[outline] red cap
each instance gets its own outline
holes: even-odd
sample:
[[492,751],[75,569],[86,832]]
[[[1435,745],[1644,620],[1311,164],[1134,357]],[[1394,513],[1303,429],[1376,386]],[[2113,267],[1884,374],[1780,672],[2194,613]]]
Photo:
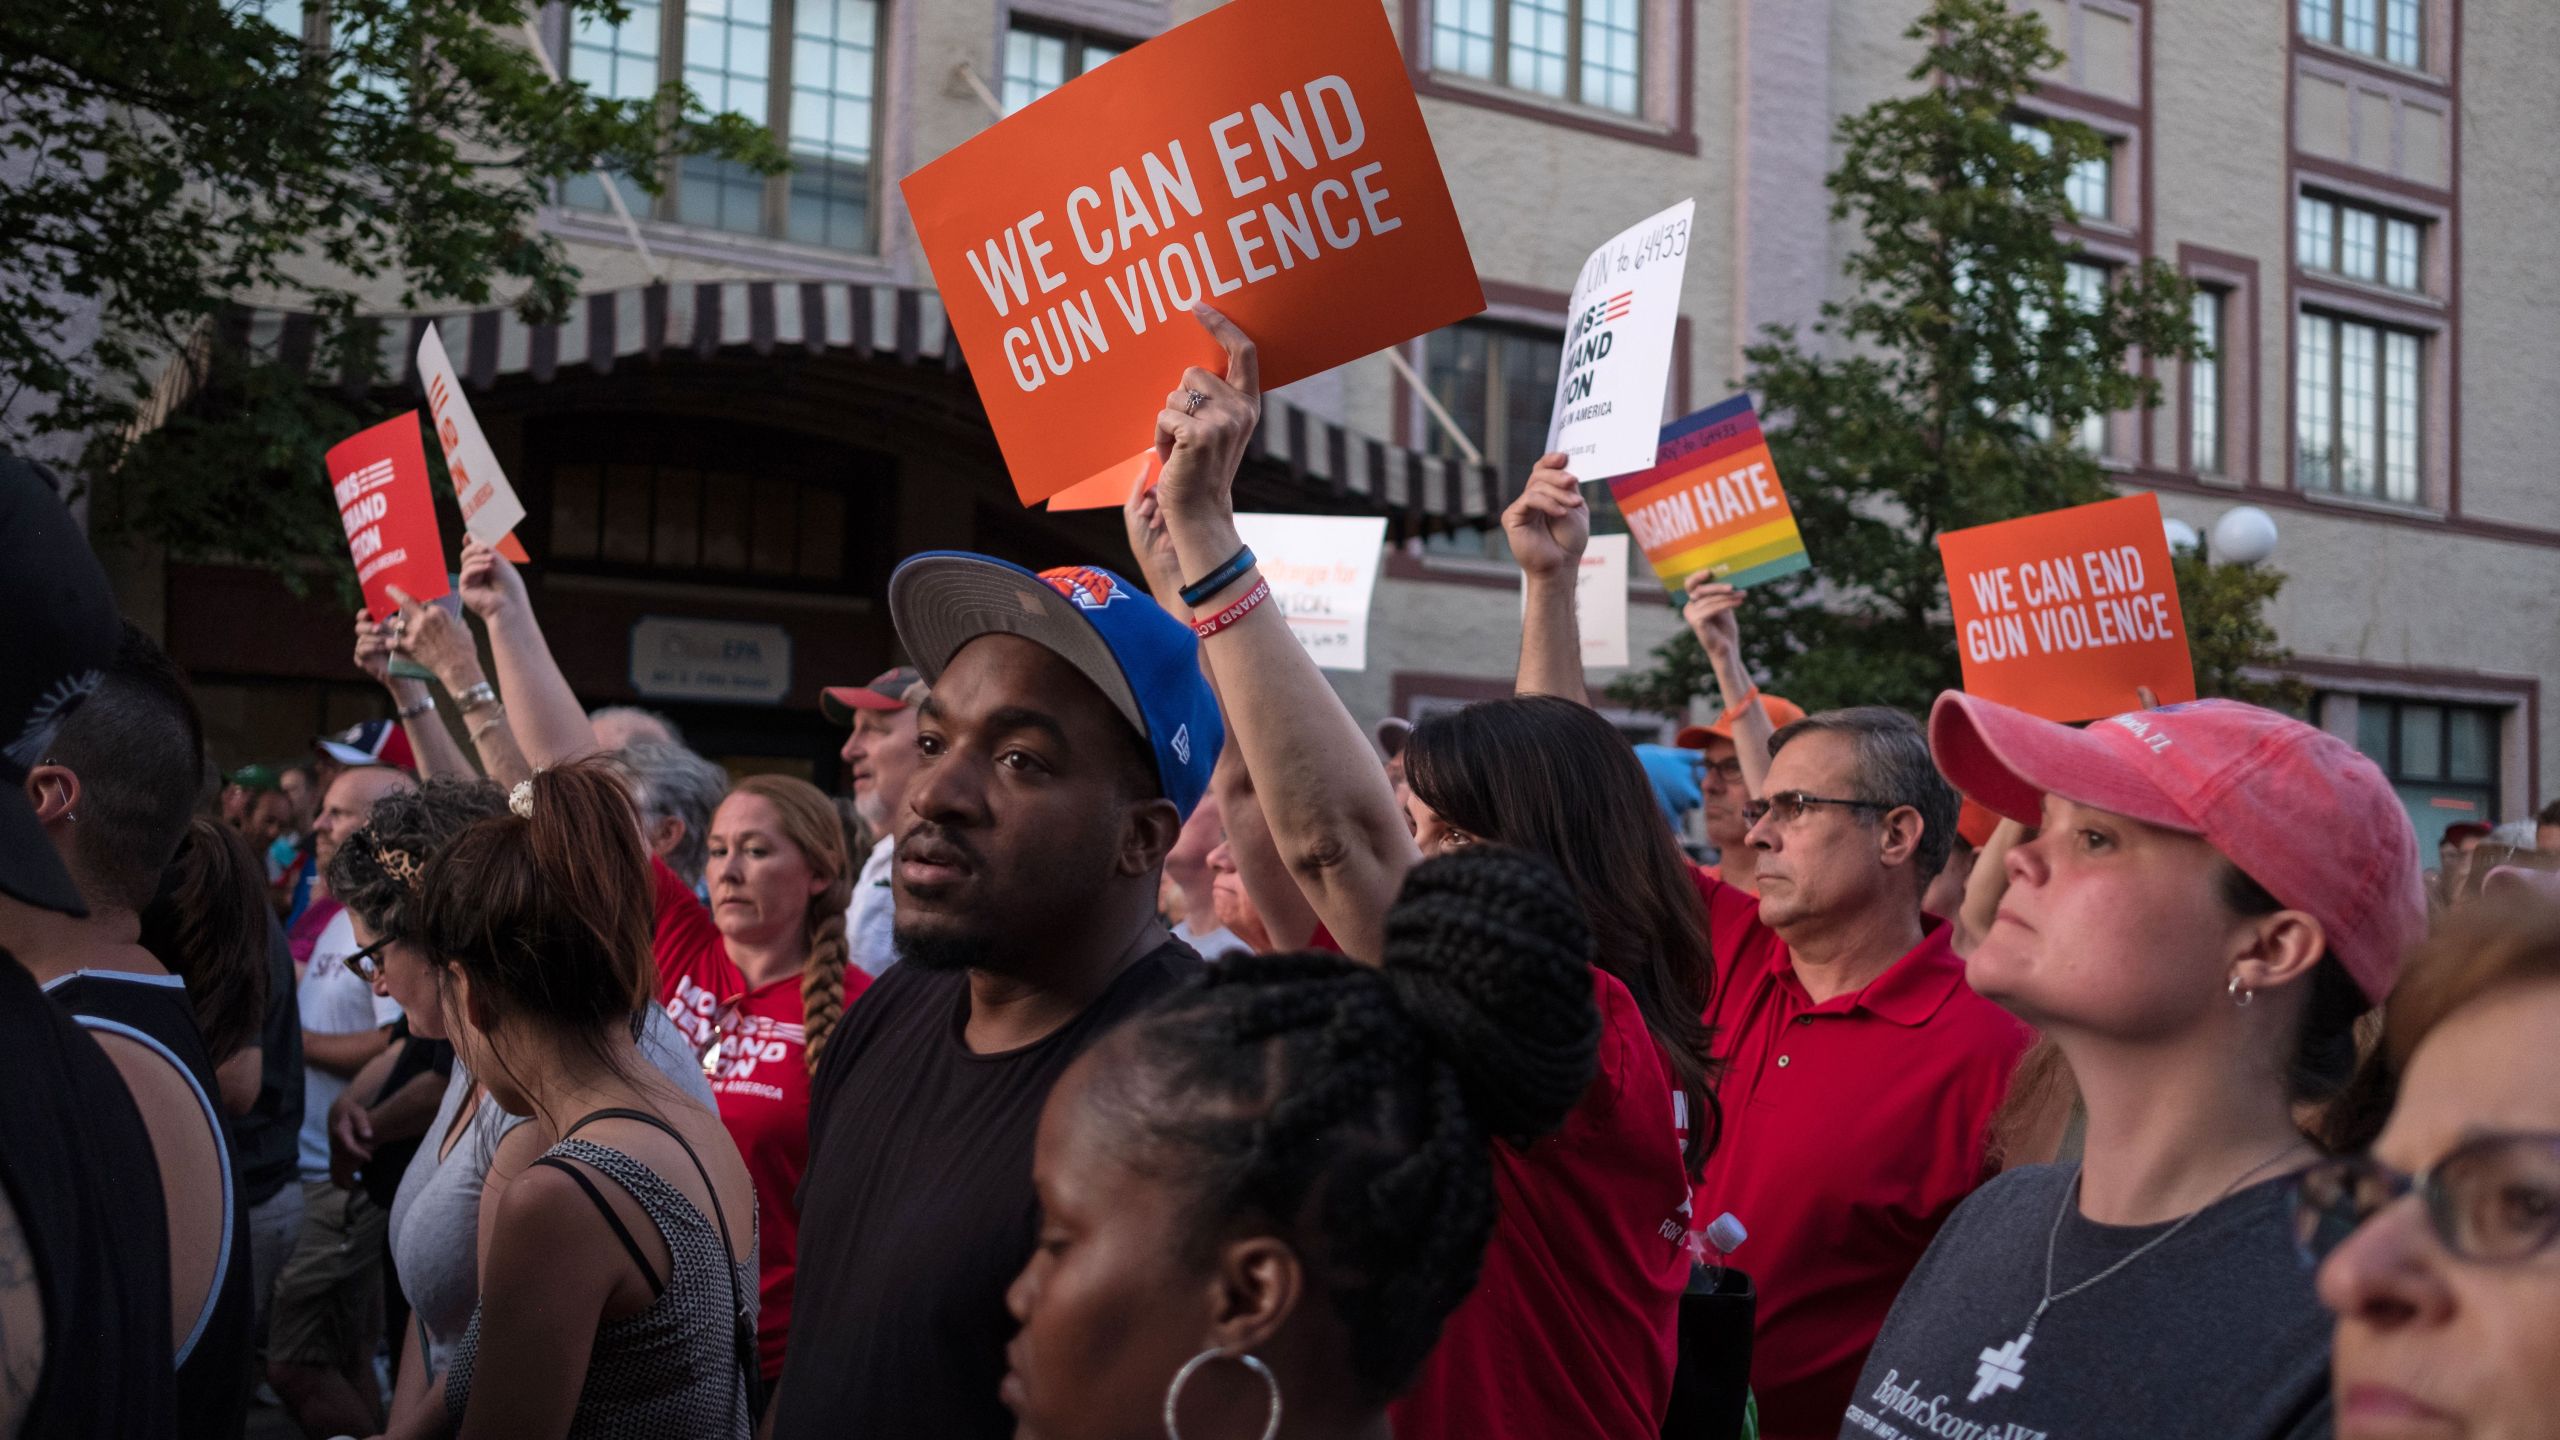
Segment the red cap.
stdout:
[[832,723],[850,725],[856,710],[895,711],[906,708],[905,693],[923,678],[915,667],[894,667],[861,686],[827,687],[820,691],[820,710]]
[[2230,700],[2207,700],[2123,714],[2076,729],[1961,693],[1947,691],[1932,708],[1930,735],[1933,758],[1953,784],[1997,813],[2034,824],[2046,793],[2165,828],[2199,836],[2282,903],[2320,921],[2330,950],[2370,1000],[2379,1004],[2392,985],[2405,949],[2424,934],[2427,915],[2416,840],[2406,811],[2377,767],[2345,741],[2287,716]]
[[2458,844],[2468,840],[2486,840],[2493,832],[2493,827],[2485,823],[2474,821],[2457,821],[2446,826],[2440,838],[2440,843]]
[[[1674,742],[1676,747],[1703,750],[1709,737],[1733,742],[1732,726],[1751,701],[1747,698],[1743,704],[1726,711],[1711,725],[1690,725],[1678,732]],[[1807,713],[1798,705],[1781,697],[1762,692],[1756,696],[1765,712],[1773,732],[1804,719]]]

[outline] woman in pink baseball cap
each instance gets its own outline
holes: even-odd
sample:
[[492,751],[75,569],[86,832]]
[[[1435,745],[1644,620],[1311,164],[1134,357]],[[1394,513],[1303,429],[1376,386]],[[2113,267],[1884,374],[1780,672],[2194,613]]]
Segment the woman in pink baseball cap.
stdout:
[[1843,1436],[1965,1425],[1965,1433],[2253,1437],[2326,1436],[2331,1428],[2326,1318],[2293,1240],[2292,1176],[2322,1155],[2296,1124],[2297,1106],[2330,1099],[2354,1071],[2356,1019],[2382,999],[2427,918],[2415,834],[2380,770],[2339,738],[2272,711],[2218,699],[2125,714],[2076,729],[1953,692],[1934,707],[1930,742],[1939,768],[1972,800],[2037,832],[2007,852],[1998,916],[1966,960],[1969,984],[2041,1030],[2069,1060],[2088,1114],[2083,1161],[2010,1170],[1957,1208],[1900,1295],[1864,1369]]

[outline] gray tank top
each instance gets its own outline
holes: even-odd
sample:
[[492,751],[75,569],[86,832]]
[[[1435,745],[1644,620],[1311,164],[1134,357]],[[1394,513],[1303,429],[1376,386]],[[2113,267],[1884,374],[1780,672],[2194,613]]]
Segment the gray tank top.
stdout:
[[[399,1185],[389,1220],[390,1246],[430,1378],[444,1372],[477,1304],[477,1224],[486,1175],[503,1137],[525,1118],[511,1115],[484,1094],[465,1134],[448,1155],[441,1152],[473,1083],[465,1067],[457,1062],[437,1116]],[[702,1067],[662,1009],[651,1004],[639,1044],[645,1058],[706,1109],[718,1113]]]
[[[733,1296],[747,1307],[750,1334],[758,1295],[755,1223],[743,1262],[735,1263],[714,1222],[647,1165],[620,1151],[575,1136],[554,1146],[545,1156],[588,1168],[630,1193],[657,1228],[671,1254],[670,1274],[654,1302],[636,1315],[599,1325],[567,1440],[749,1440],[751,1424]],[[467,1413],[479,1345],[480,1317],[477,1308],[454,1351],[446,1382],[447,1409],[458,1418]],[[755,1206],[739,1207],[752,1218]]]

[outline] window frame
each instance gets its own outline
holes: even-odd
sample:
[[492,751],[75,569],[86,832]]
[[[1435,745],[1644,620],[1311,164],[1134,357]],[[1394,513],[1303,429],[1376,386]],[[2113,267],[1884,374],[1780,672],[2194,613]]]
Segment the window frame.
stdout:
[[2172,468],[2210,486],[2241,487],[2257,484],[2264,464],[2260,444],[2262,434],[2259,263],[2256,258],[2180,242],[2175,260],[2182,279],[2219,297],[2220,342],[2218,348],[2219,470],[2201,470],[2194,465],[2195,383],[2192,374],[2179,374]]
[[[2231,393],[2230,313],[2236,296],[2228,287],[2210,283],[2198,283],[2190,306],[2209,305],[2211,327],[2210,354],[2190,359],[2184,397],[2188,410],[2180,457],[2189,474],[2222,478],[2229,476]],[[2201,318],[2191,307],[2191,322]]]
[[[1106,62],[1144,43],[1144,37],[1132,37],[1031,12],[1016,10],[1007,13],[998,35],[998,62],[995,79],[1000,104],[1009,77],[1004,60],[1015,32],[1063,42],[1066,46],[1065,67],[1059,83],[1024,104],[1033,103],[1092,70],[1086,59],[1088,48],[1107,48]],[[1008,116],[1018,111],[1009,108],[1005,112]]]
[[[2322,187],[2297,187],[2289,252],[2296,269],[2322,280],[2369,288],[2396,296],[2431,298],[2430,267],[2435,258],[2437,218],[2341,193]],[[2351,218],[2371,221],[2373,265],[2370,278],[2346,269]],[[2303,247],[2305,207],[2319,207],[2326,211],[2326,260],[2318,263],[2304,258]],[[2411,257],[2412,284],[2404,287],[2390,280],[2393,232],[2396,226],[2413,233],[2415,247]]]
[[[2430,0],[2293,0],[2293,32],[2303,40],[2373,63],[2401,70],[2427,73],[2430,59]],[[2356,45],[2347,36],[2350,9],[2370,6],[2373,48]],[[2410,55],[2403,59],[2393,53],[2395,16],[2404,14],[2410,18]],[[2315,30],[2311,17],[2315,10],[2326,17]]]
[[[751,231],[704,224],[682,218],[685,156],[669,156],[659,166],[660,194],[632,207],[634,219],[646,225],[671,227],[686,235],[746,246],[785,246],[804,253],[878,262],[886,254],[884,159],[889,0],[873,0],[869,148],[864,185],[867,234],[859,248],[795,239],[790,234],[791,187],[803,155],[792,148],[791,118],[797,10],[804,0],[770,0],[765,73],[766,113],[762,121],[794,162],[793,168],[760,179],[758,227]],[[659,0],[657,85],[685,77],[685,31],[688,0]],[[569,74],[576,33],[573,17],[562,6],[549,30],[563,75]],[[552,203],[565,215],[611,217],[610,208],[570,203],[563,184]],[[805,158],[825,164],[825,154],[811,150]]]
[[[2430,368],[2437,362],[2430,346],[2441,341],[2442,334],[2377,317],[2314,303],[2298,305],[2289,339],[2294,411],[2290,442],[2295,488],[2303,493],[2355,502],[2412,508],[2429,503],[2429,447],[2434,435],[2429,413]],[[2343,452],[2347,426],[2345,373],[2347,326],[2373,332],[2371,434],[2376,448],[2369,464],[2374,486],[2370,493],[2346,489],[2336,471],[2336,457]],[[2327,325],[2325,418],[2332,464],[2327,483],[2312,484],[2302,442],[2306,323]],[[2419,346],[2411,370],[2415,392],[2410,448],[2412,456],[2411,494],[2391,494],[2390,461],[2392,403],[2390,341],[2397,336]]]
[[[1526,86],[1511,78],[1513,9],[1518,0],[1489,0],[1492,13],[1492,74],[1479,76],[1460,70],[1442,70],[1433,61],[1442,19],[1436,4],[1428,19],[1427,32],[1419,37],[1425,60],[1436,74],[1527,96],[1540,103],[1556,104],[1632,120],[1646,114],[1644,63],[1650,6],[1643,0],[1636,0],[1637,101],[1633,110],[1621,110],[1586,99],[1583,92],[1584,32],[1588,5],[1594,0],[1540,0],[1564,7],[1565,48],[1562,55],[1565,89],[1558,95]],[[1461,5],[1465,0],[1437,0],[1441,4]]]
[[[1405,51],[1409,79],[1419,97],[1455,102],[1640,145],[1695,156],[1702,152],[1695,121],[1695,64],[1699,7],[1686,0],[1638,0],[1638,108],[1633,114],[1570,102],[1432,65],[1436,7],[1463,0],[1400,0],[1401,25],[1397,31]],[[1502,35],[1507,36],[1507,0],[1494,0]],[[1580,42],[1578,22],[1569,26],[1576,56]],[[1505,47],[1496,45],[1497,64],[1507,66]],[[1578,89],[1578,66],[1571,70]]]
[[[1416,337],[1415,373],[1428,385],[1431,379],[1430,342],[1435,334],[1467,330],[1487,335],[1487,364],[1485,368],[1484,436],[1475,438],[1486,463],[1506,478],[1515,473],[1524,476],[1537,457],[1508,456],[1508,385],[1499,358],[1502,348],[1495,342],[1504,338],[1539,341],[1561,355],[1565,325],[1526,317],[1479,314]],[[1424,455],[1459,461],[1462,457],[1439,449],[1446,437],[1417,397],[1413,407],[1422,413],[1415,450]]]

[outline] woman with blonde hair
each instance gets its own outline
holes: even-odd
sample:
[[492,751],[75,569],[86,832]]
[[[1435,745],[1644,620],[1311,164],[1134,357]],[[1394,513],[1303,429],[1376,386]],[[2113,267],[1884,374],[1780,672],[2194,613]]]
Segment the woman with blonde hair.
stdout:
[[761,1234],[759,1364],[767,1383],[779,1377],[788,1331],[796,1255],[797,1193],[809,1156],[809,1078],[836,1023],[870,978],[849,965],[844,919],[854,874],[834,805],[814,785],[790,777],[757,774],[738,781],[713,816],[704,875],[708,908],[662,860],[651,861],[657,905],[653,949],[658,999],[704,1059],[723,1120],[754,1175]]

